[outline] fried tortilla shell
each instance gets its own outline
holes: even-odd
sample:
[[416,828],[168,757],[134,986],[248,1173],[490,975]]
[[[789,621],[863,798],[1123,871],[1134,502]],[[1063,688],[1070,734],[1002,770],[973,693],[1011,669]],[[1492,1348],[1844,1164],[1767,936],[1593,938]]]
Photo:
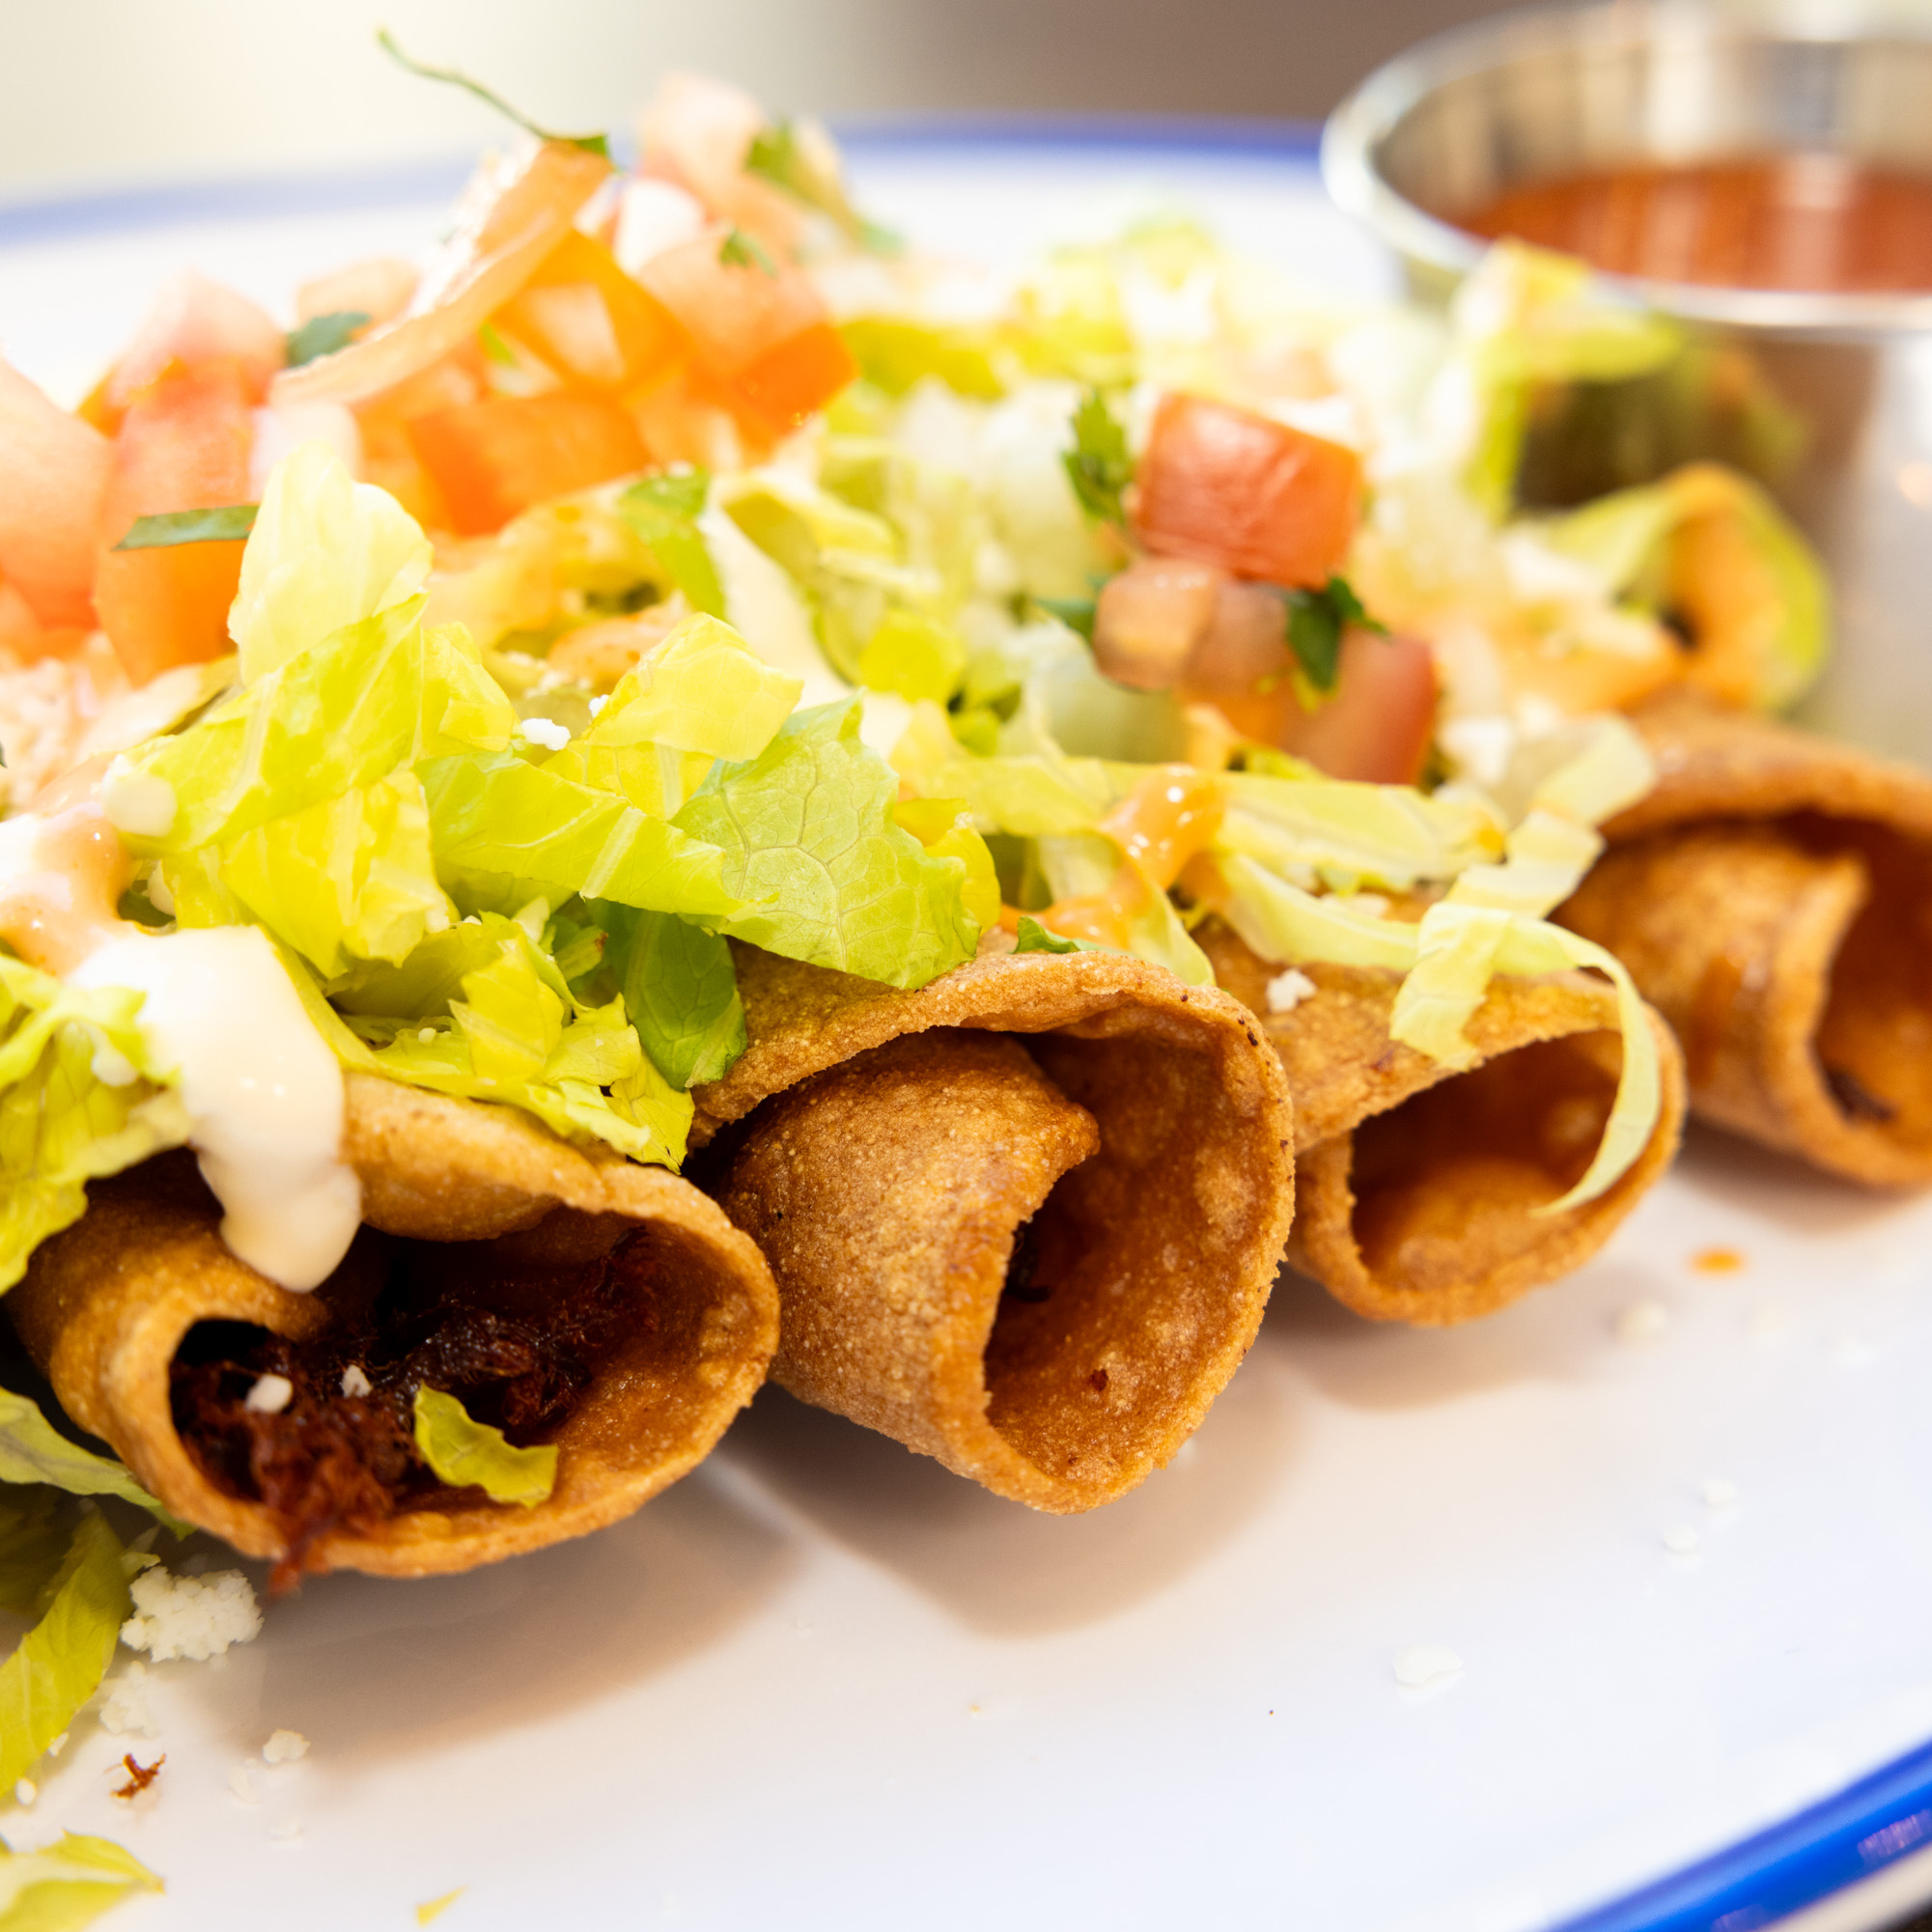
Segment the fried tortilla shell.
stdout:
[[[106,1441],[174,1513],[277,1565],[277,1582],[334,1567],[403,1576],[462,1570],[596,1529],[628,1515],[699,1461],[761,1383],[776,1340],[776,1290],[758,1251],[696,1188],[665,1171],[582,1154],[518,1114],[351,1074],[344,1153],[364,1183],[366,1224],[338,1272],[311,1295],[286,1292],[237,1259],[219,1238],[219,1210],[186,1155],[164,1157],[91,1189],[87,1215],[42,1246],[6,1307],[72,1420]],[[458,1395],[484,1420],[493,1403],[514,1442],[554,1442],[560,1452],[551,1495],[528,1507],[440,1485],[409,1450],[406,1403],[417,1381]],[[260,1414],[243,1400],[256,1372],[285,1374],[294,1392],[278,1414]]]
[[874,1427],[1002,1495],[1051,1512],[1082,1511],[1120,1496],[1175,1454],[1252,1343],[1283,1248],[1293,1206],[1292,1116],[1279,1066],[1250,1017],[1230,999],[1131,958],[1098,954],[985,955],[911,994],[743,949],[737,956],[751,1045],[726,1078],[698,1092],[698,1136],[717,1134],[706,1170],[728,1215],[761,1245],[778,1280],[783,1321],[772,1377],[800,1398]]
[[1932,774],[1778,723],[1678,697],[1649,705],[1635,717],[1659,763],[1660,780],[1649,795],[1605,828],[1613,843],[1556,918],[1617,954],[1682,1039],[1694,1112],[1717,1124],[1867,1186],[1922,1186],[1932,1181]]
[[1267,988],[1276,971],[1219,922],[1208,921],[1198,936],[1222,986],[1260,1015],[1286,1072],[1297,1117],[1298,1207],[1289,1259],[1352,1309],[1369,1318],[1441,1327],[1482,1316],[1572,1271],[1598,1250],[1669,1163],[1680,1135],[1686,1100],[1680,1056],[1655,1014],[1663,1095],[1658,1122],[1638,1161],[1600,1197],[1555,1215],[1537,1213],[1574,1186],[1594,1154],[1612,1103],[1622,1057],[1613,991],[1582,972],[1496,981],[1467,1028],[1480,1062],[1457,1072],[1388,1037],[1399,974],[1369,968],[1308,965],[1300,969],[1314,988],[1288,1010],[1270,1015]]

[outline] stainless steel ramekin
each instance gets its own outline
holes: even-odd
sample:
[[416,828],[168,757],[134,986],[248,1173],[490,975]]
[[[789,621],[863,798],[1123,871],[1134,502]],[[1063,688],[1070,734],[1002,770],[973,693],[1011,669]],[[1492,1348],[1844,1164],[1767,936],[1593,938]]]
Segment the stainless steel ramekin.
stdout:
[[[1828,152],[1932,176],[1932,0],[1605,0],[1499,16],[1425,42],[1377,71],[1330,117],[1322,150],[1330,191],[1398,252],[1417,295],[1441,300],[1483,249],[1449,220],[1517,183],[1639,160],[1677,162],[1771,151]],[[1676,317],[1686,326],[1683,358],[1664,375],[1544,397],[1524,471],[1531,498],[1558,503],[1649,477],[1694,456],[1714,456],[1750,469],[1778,495],[1821,547],[1836,590],[1836,647],[1831,667],[1805,710],[1813,722],[1880,748],[1932,761],[1932,297],[1742,291],[1604,275],[1604,290]]]

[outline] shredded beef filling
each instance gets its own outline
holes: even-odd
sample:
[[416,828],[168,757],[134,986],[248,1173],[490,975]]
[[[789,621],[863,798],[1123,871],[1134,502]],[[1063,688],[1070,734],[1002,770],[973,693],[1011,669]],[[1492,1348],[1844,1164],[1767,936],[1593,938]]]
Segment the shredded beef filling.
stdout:
[[[211,1483],[272,1510],[283,1526],[288,1548],[269,1580],[273,1592],[289,1588],[308,1570],[318,1539],[339,1526],[364,1534],[400,1511],[475,1504],[483,1492],[448,1488],[424,1462],[413,1438],[413,1402],[422,1385],[457,1397],[473,1418],[495,1426],[520,1447],[546,1439],[572,1413],[622,1338],[652,1327],[651,1255],[629,1239],[599,1260],[548,1274],[541,1282],[460,1276],[461,1247],[434,1253],[434,1270],[423,1266],[428,1245],[402,1243],[381,1292],[365,1311],[344,1310],[323,1332],[300,1344],[240,1322],[201,1323],[185,1337],[171,1366],[173,1420]],[[246,1396],[266,1373],[287,1377],[294,1392],[278,1414],[249,1410]]]

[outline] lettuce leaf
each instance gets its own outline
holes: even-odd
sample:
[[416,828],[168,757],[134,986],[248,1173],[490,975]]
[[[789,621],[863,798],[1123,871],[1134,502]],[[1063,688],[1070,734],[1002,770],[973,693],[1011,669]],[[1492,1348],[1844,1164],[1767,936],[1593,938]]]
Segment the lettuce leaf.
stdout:
[[724,886],[751,904],[723,921],[730,933],[775,953],[903,987],[917,987],[973,955],[979,927],[966,909],[967,865],[958,857],[930,855],[891,816],[899,783],[892,769],[859,741],[861,705],[855,700],[797,712],[756,760],[719,765],[673,822],[680,829],[724,853]]
[[142,1488],[122,1464],[73,1443],[51,1426],[33,1399],[0,1388],[0,1485],[46,1485],[74,1496],[112,1495],[143,1507],[179,1534],[186,1535],[189,1529]]
[[472,1419],[457,1398],[422,1385],[415,1394],[413,1435],[422,1455],[439,1478],[454,1487],[481,1486],[492,1501],[533,1507],[548,1498],[555,1486],[559,1450],[554,1443],[517,1448],[498,1428]]
[[324,442],[299,444],[271,471],[241,563],[239,587],[229,620],[244,682],[251,682],[339,630],[413,598],[426,584],[434,562],[433,550],[419,526],[387,490],[354,482],[341,458]]
[[926,700],[943,704],[959,688],[967,665],[967,650],[953,629],[926,615],[904,609],[888,611],[859,654],[856,666],[859,681],[869,688],[897,695],[913,702]]
[[[9,1790],[32,1770],[49,1744],[65,1730],[102,1681],[131,1605],[119,1539],[98,1510],[88,1510],[78,1523],[63,1564],[42,1593],[47,1605],[40,1620],[0,1668],[0,1789]],[[0,1888],[6,1884],[6,1865],[0,1865]]]
[[578,1144],[602,1142],[635,1160],[676,1167],[683,1159],[693,1110],[688,1095],[672,1085],[646,1055],[621,996],[599,1006],[579,1001],[559,968],[518,921],[486,912],[428,939],[401,966],[364,967],[337,990],[332,1007],[306,972],[296,982],[320,1029],[344,1064],[436,1091],[518,1106]]
[[928,702],[915,705],[910,722],[892,752],[892,765],[919,797],[961,798],[982,828],[1029,837],[1091,831],[1116,798],[1115,788],[1100,760],[1068,757],[1055,749],[1020,756],[975,757],[959,744],[939,705]]
[[721,1078],[747,1049],[745,1019],[727,941],[670,914],[609,907],[614,942],[624,959],[622,986],[625,1008],[654,1067],[679,1092]]
[[963,899],[966,911],[983,932],[998,923],[1002,896],[991,851],[975,827],[963,800],[948,798],[900,798],[893,806],[893,821],[918,840],[931,857],[958,857],[967,870]]
[[724,882],[730,859],[686,827],[648,813],[624,797],[505,753],[479,758],[455,757],[431,761],[422,768],[438,874],[462,903],[502,910],[519,906],[540,892],[558,905],[573,894],[715,920],[741,910],[744,900]]
[[156,1152],[185,1143],[190,1129],[184,1106],[160,1068],[151,1065],[136,1019],[143,995],[121,989],[77,990],[11,957],[0,953],[0,1294],[19,1279],[37,1244],[78,1219],[85,1209],[85,1181],[120,1171]]
[[1017,922],[1017,938],[1014,951],[1021,954],[1038,952],[1065,955],[1078,952],[1103,950],[1095,942],[1057,935],[1050,932],[1030,915],[1022,913]]
[[47,1583],[59,1570],[70,1546],[80,1509],[73,1499],[50,1486],[38,1483],[15,1485],[0,1488],[0,1611],[20,1616],[31,1616]]
[[0,1932],[77,1932],[136,1890],[161,1891],[162,1881],[130,1854],[106,1839],[69,1833],[53,1844],[35,1852],[16,1852],[0,1842]]
[[[103,799],[129,848],[144,857],[194,853],[382,778],[421,760],[472,751],[498,752],[507,748],[517,719],[508,699],[484,669],[476,647],[460,626],[427,630],[420,621],[424,599],[413,597],[297,652],[176,736],[155,740],[118,760]],[[174,811],[158,830],[145,814],[151,799],[171,796]],[[114,802],[122,795],[140,800],[142,817],[132,825]]]
[[708,473],[697,470],[685,474],[649,477],[627,489],[618,498],[618,511],[648,548],[672,587],[682,592],[694,610],[719,619],[725,615],[725,599],[719,578],[697,520],[704,511],[711,487]]

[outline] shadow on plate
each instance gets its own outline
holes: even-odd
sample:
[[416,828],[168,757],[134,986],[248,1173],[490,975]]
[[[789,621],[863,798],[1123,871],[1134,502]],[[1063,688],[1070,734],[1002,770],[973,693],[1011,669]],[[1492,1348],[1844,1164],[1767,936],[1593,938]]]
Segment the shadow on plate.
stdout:
[[630,1519],[584,1538],[457,1577],[390,1581],[342,1574],[312,1581],[293,1599],[268,1610],[273,1643],[230,1655],[242,1675],[257,1665],[261,1682],[250,1690],[276,1723],[301,1730],[345,1767],[406,1750],[434,1750],[602,1699],[662,1672],[749,1617],[796,1568],[799,1554],[785,1533],[748,1511],[703,1467]]
[[1777,1223],[1782,1231],[1821,1237],[1856,1234],[1884,1221],[1913,1195],[1866,1189],[1823,1173],[1793,1158],[1764,1148],[1694,1121],[1688,1127],[1678,1170],[1704,1194],[1729,1207],[1744,1209]]
[[719,1454],[840,1544],[892,1572],[983,1634],[1028,1638],[1079,1627],[1124,1612],[1174,1582],[1254,1518],[1294,1449],[1293,1392],[1277,1365],[1256,1350],[1174,1463],[1119,1501],[1080,1516],[1051,1516],[1001,1498],[889,1439],[768,1386],[735,1426]]

